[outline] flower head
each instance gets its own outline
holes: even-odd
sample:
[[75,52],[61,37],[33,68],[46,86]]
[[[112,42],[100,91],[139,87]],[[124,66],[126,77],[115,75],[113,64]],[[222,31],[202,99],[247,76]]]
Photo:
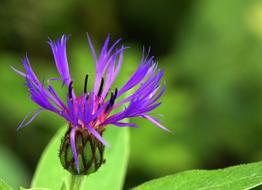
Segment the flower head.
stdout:
[[[34,112],[29,119],[27,115],[18,128],[23,127],[31,123],[38,114],[43,110],[49,110],[63,117],[69,124],[68,140],[70,144],[76,169],[79,174],[78,149],[76,146],[76,135],[79,131],[83,131],[103,145],[108,146],[107,142],[102,138],[102,134],[106,126],[110,124],[120,127],[137,127],[136,124],[121,121],[126,118],[140,117],[148,120],[162,129],[169,130],[161,125],[157,119],[149,115],[148,113],[160,105],[159,99],[162,95],[166,86],[160,87],[160,81],[164,72],[157,69],[157,63],[153,61],[153,57],[143,55],[140,63],[137,69],[126,83],[120,88],[112,89],[112,85],[118,74],[123,61],[123,54],[126,47],[122,46],[118,47],[120,40],[117,40],[110,48],[109,43],[109,36],[105,41],[99,56],[97,57],[94,47],[88,35],[87,35],[89,44],[93,57],[96,68],[96,72],[93,89],[89,92],[87,91],[88,73],[85,78],[83,91],[81,95],[77,96],[73,87],[73,81],[71,78],[67,60],[66,45],[68,37],[64,35],[56,41],[49,40],[49,44],[52,50],[55,61],[56,67],[60,76],[59,78],[51,78],[47,80],[47,86],[40,82],[33,70],[27,56],[22,61],[25,71],[26,72],[22,72],[13,68],[15,71],[26,79],[26,84],[28,88],[33,102],[41,107]],[[68,90],[65,102],[60,98],[51,84],[51,80],[61,80],[63,84],[67,86]],[[124,105],[125,109],[117,113],[112,113],[113,110]],[[130,89],[135,89],[133,94],[124,96]]]

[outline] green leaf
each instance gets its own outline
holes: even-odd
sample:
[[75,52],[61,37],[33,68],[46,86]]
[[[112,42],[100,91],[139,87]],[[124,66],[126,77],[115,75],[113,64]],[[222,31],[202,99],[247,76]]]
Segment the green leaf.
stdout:
[[126,171],[128,162],[129,152],[129,128],[120,128],[112,126],[107,129],[107,135],[104,139],[108,139],[111,146],[111,148],[105,148],[106,161],[105,165],[100,168],[97,172],[92,175],[88,177],[84,184],[84,189],[95,190],[104,190],[109,188],[115,190],[121,190],[123,186]]
[[208,171],[206,170],[196,170],[188,171],[168,176],[150,181],[143,184],[133,189],[134,190],[179,190],[183,189],[184,190],[190,189],[217,190],[221,189],[226,190],[245,190],[253,188],[258,186],[262,184],[262,162],[256,162],[258,163],[245,164],[228,168]]
[[66,127],[63,127],[58,131],[49,143],[47,147],[44,151],[39,162],[32,181],[32,187],[37,187],[54,188],[58,189],[58,188],[64,179],[69,175],[62,167],[59,160],[58,155],[59,148],[61,140],[66,131]]
[[48,188],[31,188],[27,189],[22,187],[20,187],[20,190],[51,190]]
[[24,164],[19,158],[12,150],[7,147],[3,145],[0,145],[0,177],[15,189],[19,189],[19,187],[28,184],[25,182],[29,181],[29,173],[27,169]]
[[[105,148],[105,156],[106,162],[98,171],[93,174],[86,176],[82,188],[83,189],[95,190],[106,189],[106,187],[111,187],[115,190],[122,189],[124,179],[127,166],[128,159],[129,153],[129,133],[128,128],[119,128],[112,126],[108,126],[104,134],[104,137],[111,146],[111,148]],[[69,183],[70,179],[70,173],[63,169],[59,159],[58,154],[61,139],[64,135],[66,131],[66,127],[62,127],[53,138],[43,153],[41,158],[38,164],[32,183],[32,187],[37,187],[55,189],[65,189],[65,184]]]
[[3,190],[13,190],[13,188],[12,188],[0,178],[0,189]]

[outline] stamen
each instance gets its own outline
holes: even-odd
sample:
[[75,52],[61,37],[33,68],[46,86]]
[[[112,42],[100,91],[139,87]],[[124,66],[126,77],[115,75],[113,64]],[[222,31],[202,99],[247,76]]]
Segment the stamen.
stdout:
[[101,81],[99,89],[97,96],[100,97],[101,96],[104,84],[104,78],[102,78]]
[[115,100],[117,96],[118,92],[118,91],[117,87],[115,90],[114,99]]
[[111,94],[109,102],[106,107],[105,112],[107,112],[112,105],[113,100],[114,96],[114,95],[111,91]]
[[104,112],[107,112],[108,111],[110,107],[110,103],[109,102],[107,106],[106,107],[106,108]]
[[117,96],[118,90],[116,87],[114,94],[112,91],[111,94],[110,99],[108,105],[106,107],[105,111],[106,113],[109,109],[110,108],[113,106],[116,98]]
[[69,85],[68,94],[69,95],[69,99],[72,99],[72,92],[73,86],[72,88],[73,82],[72,80]]
[[111,106],[114,98],[114,94],[115,93],[111,92],[110,101],[109,100],[110,104]]
[[87,89],[88,79],[88,73],[85,77],[84,90],[85,95],[87,93]]
[[111,106],[113,106],[116,98],[117,97],[118,89],[116,87],[115,91],[111,104]]

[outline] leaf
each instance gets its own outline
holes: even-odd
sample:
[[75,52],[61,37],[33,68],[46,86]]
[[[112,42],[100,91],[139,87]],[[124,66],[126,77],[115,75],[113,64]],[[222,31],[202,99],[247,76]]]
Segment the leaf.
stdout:
[[31,188],[27,189],[22,187],[20,187],[20,190],[51,190],[48,188]]
[[12,188],[0,178],[0,189],[3,190],[13,190],[13,188]]
[[128,162],[129,152],[129,128],[120,128],[112,126],[109,130],[109,127],[107,135],[108,137],[104,137],[109,140],[109,137],[111,137],[109,142],[112,147],[105,150],[105,155],[109,155],[107,156],[105,165],[101,167],[98,171],[89,177],[88,177],[84,184],[84,189],[97,190],[104,190],[109,188],[115,190],[121,190],[123,186],[126,171]]
[[[85,181],[83,185],[83,189],[96,190],[105,189],[105,187],[111,187],[115,190],[122,189],[123,183],[124,178],[127,167],[127,163],[129,154],[129,133],[128,128],[119,128],[112,126],[108,126],[104,134],[104,137],[111,146],[113,148],[105,148],[105,155],[106,163],[95,173],[85,177]],[[32,183],[32,187],[36,187],[56,189],[60,189],[66,184],[70,177],[70,173],[63,169],[58,156],[58,152],[61,140],[65,133],[67,127],[62,127],[53,138],[43,153],[41,158],[38,164]]]
[[58,189],[64,178],[65,178],[70,175],[62,168],[58,155],[59,148],[61,140],[66,131],[66,127],[63,127],[58,131],[49,143],[47,147],[44,151],[41,157],[34,175],[31,186],[34,187],[54,188]]
[[0,177],[3,179],[15,189],[20,189],[18,188],[22,185],[28,184],[25,182],[29,181],[29,173],[27,169],[24,164],[19,158],[12,150],[7,147],[3,145],[0,145]]
[[196,170],[188,171],[168,176],[150,181],[143,184],[133,189],[134,190],[181,190],[181,189],[185,190],[189,189],[200,190],[216,190],[220,189],[227,190],[245,190],[253,188],[258,186],[262,184],[262,162],[256,162],[258,163],[245,164],[228,168],[208,171],[206,170]]
[[4,180],[15,189],[19,189],[20,186],[28,184],[25,182],[29,181],[29,173],[27,169],[24,164],[14,152],[7,147],[3,145],[0,145],[0,178],[2,178]]

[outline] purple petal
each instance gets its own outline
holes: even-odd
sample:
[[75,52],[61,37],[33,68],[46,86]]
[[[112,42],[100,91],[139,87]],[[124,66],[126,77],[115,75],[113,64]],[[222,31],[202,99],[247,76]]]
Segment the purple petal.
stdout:
[[[54,112],[59,114],[61,111],[51,103],[50,102],[48,99],[48,98],[53,99],[46,91],[42,85],[41,83],[40,86],[38,86],[32,81],[27,77],[26,78],[27,83],[26,83],[28,87],[30,92],[31,98],[34,102],[40,106],[45,109],[47,109]],[[56,101],[52,101],[55,103],[56,103]]]
[[75,134],[77,127],[72,127],[70,134],[70,143],[73,154],[74,159],[76,167],[78,173],[80,173],[79,165],[78,160],[78,156],[76,147],[75,142]]
[[166,86],[166,83],[164,83],[164,85],[157,96],[156,97],[151,99],[150,102],[153,103],[159,99],[163,94],[165,90]]
[[[163,94],[165,89],[165,85],[160,90],[160,85],[159,83],[163,75],[163,71],[156,72],[157,68],[157,64],[153,62],[152,66],[143,64],[139,67],[143,69],[136,72],[126,84],[122,89],[122,93],[123,92],[135,86],[140,83],[140,87],[131,95],[114,105],[113,110],[120,106],[126,103],[129,103],[125,110],[112,115],[106,119],[105,124],[109,124],[109,123],[117,125],[119,121],[125,118],[139,117],[143,116],[159,127],[165,129],[157,120],[151,117],[146,115],[146,113],[150,112],[162,103],[157,101]],[[148,61],[143,61],[147,63],[147,64],[153,60]],[[142,73],[144,76],[137,75]],[[143,83],[140,82],[143,80]]]
[[[115,42],[108,50],[109,40],[110,40],[110,36],[108,36],[104,43],[104,44],[100,53],[99,59],[96,62],[96,74],[95,78],[94,89],[93,90],[96,95],[98,92],[101,80],[105,73],[107,69],[111,70],[107,73],[111,76],[108,76],[107,77],[106,88],[109,89],[115,77],[114,75],[117,75],[117,73],[120,67],[117,67],[118,68],[114,69],[114,63],[118,54],[120,54],[125,48],[122,47],[120,50],[116,50],[111,56],[111,53],[117,44],[119,43],[120,39]],[[103,96],[105,96],[107,89],[105,92],[104,90]],[[113,74],[111,77],[112,72]],[[120,66],[122,64],[118,65]]]
[[58,106],[60,106],[59,105],[56,99],[49,94],[49,93],[40,82],[32,69],[27,55],[23,60],[22,62],[24,67],[26,71],[26,73],[23,73],[15,69],[16,73],[17,72],[26,78],[28,88],[29,88],[32,100],[36,103],[42,107],[46,109],[49,109],[53,111],[58,112],[57,108],[56,108],[48,101],[50,100]]
[[48,85],[48,89],[51,94],[52,94],[57,105],[63,109],[66,109],[66,107],[55,91],[51,84],[49,80],[47,80]]
[[152,56],[149,60],[142,60],[137,70],[136,71],[127,82],[119,91],[118,93],[118,97],[124,93],[131,89],[141,82],[145,77],[147,73],[151,62],[152,62],[153,58]]
[[93,58],[96,64],[97,60],[96,53],[92,42],[88,34],[89,33],[85,33],[87,34],[88,41],[92,54]]
[[68,38],[67,36],[63,35],[60,39],[54,42],[55,41],[49,40],[49,42],[48,42],[52,50],[55,61],[56,66],[58,71],[60,75],[63,79],[66,85],[69,86],[71,79],[68,66],[68,63],[66,49],[66,45]]
[[78,121],[78,120],[75,108],[74,107],[74,102],[71,102],[73,101],[69,99],[69,96],[67,96],[67,105],[68,109],[67,110],[72,123],[75,125],[77,125]]
[[34,112],[30,119],[26,122],[26,121],[30,114],[31,116],[32,112],[28,113],[20,124],[18,128],[16,129],[18,130],[30,124],[36,117],[43,109],[39,108],[38,110],[32,111]]
[[109,34],[105,41],[100,54],[100,59],[103,58],[106,54],[107,49],[109,44],[110,39],[110,35]]
[[111,52],[121,40],[121,38],[119,38],[110,48],[108,51],[108,54],[112,53]]
[[[108,92],[108,91],[111,87],[111,86],[115,80],[118,74],[122,64],[123,60],[123,52],[125,48],[123,46],[121,49],[117,51],[113,56],[112,54],[112,59],[110,63],[109,64],[106,77],[106,80],[105,84],[104,89],[101,96],[102,98],[106,98],[105,97]],[[115,66],[115,61],[116,63],[117,56],[119,56],[118,61],[118,63],[116,67]]]
[[160,128],[166,131],[171,132],[171,131],[162,125],[154,118],[148,115],[144,114],[141,116],[145,118]]
[[26,77],[26,74],[18,70],[11,66],[12,71],[13,70],[20,75],[24,77]]
[[138,126],[136,124],[132,123],[118,122],[113,122],[115,123],[111,123],[119,127],[131,127],[138,128]]
[[109,145],[101,136],[94,128],[88,125],[86,127],[89,131],[90,132],[94,135],[97,139],[98,140],[104,145],[108,147],[111,147]]

